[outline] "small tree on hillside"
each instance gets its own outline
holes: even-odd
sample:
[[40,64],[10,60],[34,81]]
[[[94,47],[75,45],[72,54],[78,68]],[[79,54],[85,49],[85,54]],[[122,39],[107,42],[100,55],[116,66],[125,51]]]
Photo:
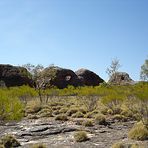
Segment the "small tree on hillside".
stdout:
[[141,67],[140,79],[146,81],[148,81],[148,59],[146,59],[145,62]]
[[114,74],[117,72],[118,72],[118,70],[121,66],[118,59],[116,58],[114,59],[113,59],[110,66],[106,69],[106,73],[108,74],[109,78]]

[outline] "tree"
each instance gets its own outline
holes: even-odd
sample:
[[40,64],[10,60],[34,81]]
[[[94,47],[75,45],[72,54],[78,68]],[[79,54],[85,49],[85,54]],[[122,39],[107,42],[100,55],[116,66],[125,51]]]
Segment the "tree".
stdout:
[[112,60],[111,64],[106,70],[106,72],[109,76],[110,77],[117,72],[118,72],[118,70],[121,66],[118,59],[116,58]]
[[36,81],[36,80],[39,75],[39,74],[44,68],[41,64],[35,65],[28,63],[21,66],[25,68],[31,73],[32,79]]
[[146,59],[144,64],[141,66],[140,79],[146,81],[148,81],[148,59]]
[[41,64],[35,65],[28,63],[21,66],[25,68],[31,73],[31,77],[35,83],[35,87],[38,91],[38,93],[40,98],[41,104],[42,102],[42,92],[44,81],[44,79],[41,79],[41,73],[44,69],[44,68]]

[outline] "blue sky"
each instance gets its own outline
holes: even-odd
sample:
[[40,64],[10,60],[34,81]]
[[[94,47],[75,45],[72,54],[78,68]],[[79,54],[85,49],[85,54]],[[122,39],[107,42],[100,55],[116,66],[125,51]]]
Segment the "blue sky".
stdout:
[[108,77],[106,73],[106,69],[114,58],[119,58],[121,66],[120,71],[128,72],[134,80],[139,80],[140,67],[148,56],[148,0],[0,0],[0,63],[4,64],[21,65],[27,63],[47,65],[54,64],[61,67],[73,69],[74,71],[80,68],[86,68],[95,72],[106,81]]

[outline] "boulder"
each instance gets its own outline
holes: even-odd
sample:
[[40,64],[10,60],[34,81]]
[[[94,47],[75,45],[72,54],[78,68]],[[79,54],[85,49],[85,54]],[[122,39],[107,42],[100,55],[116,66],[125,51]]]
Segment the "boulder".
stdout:
[[41,72],[40,76],[41,74],[40,78],[41,76],[41,80],[43,80],[43,84],[44,88],[47,88],[55,86],[61,89],[64,88],[65,88],[69,85],[72,85],[76,87],[76,86],[80,86],[80,84],[81,86],[80,81],[77,76],[72,70],[68,69],[66,69],[58,67],[53,66],[51,67],[46,68]]
[[134,84],[134,82],[130,77],[128,73],[124,72],[117,72],[113,74],[110,78],[108,82],[108,83],[113,84],[118,84],[123,85],[130,84]]
[[28,70],[22,67],[9,65],[0,64],[0,81],[3,83],[1,84],[7,86],[5,87],[10,87],[17,86],[26,85],[33,86],[33,82],[31,78],[30,77],[30,73],[27,71]]
[[95,73],[89,70],[85,69],[79,69],[79,70],[75,72],[81,82],[81,84],[88,86],[98,86],[99,84],[104,82],[105,81],[101,78]]

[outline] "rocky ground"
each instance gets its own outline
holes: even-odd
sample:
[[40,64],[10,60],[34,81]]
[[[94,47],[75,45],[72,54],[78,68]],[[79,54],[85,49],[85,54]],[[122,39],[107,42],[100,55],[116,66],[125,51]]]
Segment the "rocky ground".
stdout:
[[[25,119],[19,122],[8,123],[2,124],[0,126],[0,137],[1,137],[6,134],[9,134],[14,135],[21,144],[21,148],[30,148],[33,144],[37,143],[41,143],[45,144],[48,148],[85,148],[110,148],[113,143],[120,141],[122,141],[126,143],[137,143],[141,145],[144,144],[146,148],[146,145],[148,145],[148,141],[140,142],[142,141],[132,141],[127,138],[127,134],[129,129],[133,126],[134,122],[129,121],[120,123],[118,122],[113,122],[106,126],[102,125],[96,125],[92,127],[85,127],[81,125],[78,125],[78,121],[81,119],[76,119],[73,121],[68,121],[64,122],[60,121],[56,121],[52,119],[42,118],[44,119],[37,119],[31,120]],[[87,131],[89,138],[89,140],[85,142],[80,142],[82,143],[75,142],[75,140],[73,136],[74,132],[78,130],[83,130]]]

